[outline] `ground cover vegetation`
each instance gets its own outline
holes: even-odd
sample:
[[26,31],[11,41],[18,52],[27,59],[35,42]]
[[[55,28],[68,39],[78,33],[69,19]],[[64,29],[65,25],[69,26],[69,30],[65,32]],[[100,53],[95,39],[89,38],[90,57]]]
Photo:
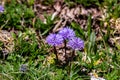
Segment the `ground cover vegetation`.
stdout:
[[120,0],[25,0],[27,1],[21,0],[2,0],[0,3],[0,80],[119,80],[120,78]]

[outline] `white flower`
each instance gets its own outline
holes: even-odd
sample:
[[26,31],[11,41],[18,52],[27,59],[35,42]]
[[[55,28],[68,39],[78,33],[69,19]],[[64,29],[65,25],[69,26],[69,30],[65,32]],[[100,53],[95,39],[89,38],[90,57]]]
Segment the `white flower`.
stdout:
[[97,77],[99,76],[95,73],[90,73],[90,78],[91,76],[90,80],[105,80],[105,79],[101,77]]
[[93,76],[91,76],[90,80],[106,80],[104,78],[98,77],[97,78]]

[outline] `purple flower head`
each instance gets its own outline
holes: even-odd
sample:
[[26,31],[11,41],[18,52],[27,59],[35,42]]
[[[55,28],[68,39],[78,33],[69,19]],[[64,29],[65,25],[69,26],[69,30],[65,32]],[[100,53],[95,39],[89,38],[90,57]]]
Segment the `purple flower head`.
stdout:
[[73,49],[76,50],[82,50],[84,47],[84,41],[79,38],[75,37],[74,37],[69,40],[67,45]]
[[23,64],[21,65],[19,70],[22,72],[28,71],[27,70],[27,65],[25,64]]
[[0,5],[0,12],[2,13],[4,11],[4,7]]
[[64,28],[58,32],[60,33],[58,34],[63,35],[61,36],[65,39],[70,39],[70,38],[75,36],[75,32],[73,31],[74,30],[68,27]]
[[57,46],[63,43],[63,37],[61,35],[57,34],[51,34],[46,38],[46,42],[50,45],[55,46]]

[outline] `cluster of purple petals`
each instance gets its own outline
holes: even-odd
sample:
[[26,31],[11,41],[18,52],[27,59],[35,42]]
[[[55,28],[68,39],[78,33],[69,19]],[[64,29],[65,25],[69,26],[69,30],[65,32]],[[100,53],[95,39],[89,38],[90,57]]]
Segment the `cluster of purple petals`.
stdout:
[[75,32],[73,31],[74,30],[68,27],[67,27],[65,28],[64,28],[57,33],[63,36],[62,37],[66,40],[67,38],[68,40],[73,37],[75,37]]
[[1,13],[4,12],[4,7],[0,5],[0,11]]
[[73,29],[67,27],[65,28],[64,28],[57,33],[59,34],[50,34],[46,39],[46,40],[48,44],[53,46],[57,46],[63,43],[64,40],[68,40],[68,41],[67,45],[73,49],[76,50],[82,50],[84,47],[84,41],[79,38],[75,37],[75,31],[74,33]]
[[74,37],[69,40],[67,45],[73,49],[76,50],[82,50],[84,47],[84,41],[79,38],[75,37]]
[[63,43],[63,39],[64,40],[62,36],[58,34],[53,34],[55,33],[51,34],[46,38],[46,42],[50,45],[55,46],[57,46]]

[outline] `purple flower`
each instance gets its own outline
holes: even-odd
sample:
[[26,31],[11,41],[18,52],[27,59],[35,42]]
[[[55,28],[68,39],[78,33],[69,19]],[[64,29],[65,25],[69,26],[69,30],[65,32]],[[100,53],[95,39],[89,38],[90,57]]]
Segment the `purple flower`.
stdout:
[[74,37],[69,40],[67,45],[73,49],[76,50],[82,50],[84,47],[84,41],[79,38],[75,37]]
[[21,65],[19,70],[22,72],[28,71],[27,70],[27,65],[25,64],[23,64]]
[[59,45],[63,43],[63,37],[61,35],[57,34],[50,34],[46,39],[47,43],[50,45],[55,46]]
[[58,32],[61,36],[62,35],[63,38],[66,39],[70,39],[70,38],[75,36],[75,32],[73,31],[74,30],[68,27],[67,27],[65,28],[64,28]]
[[2,13],[4,11],[4,7],[0,5],[0,12]]

